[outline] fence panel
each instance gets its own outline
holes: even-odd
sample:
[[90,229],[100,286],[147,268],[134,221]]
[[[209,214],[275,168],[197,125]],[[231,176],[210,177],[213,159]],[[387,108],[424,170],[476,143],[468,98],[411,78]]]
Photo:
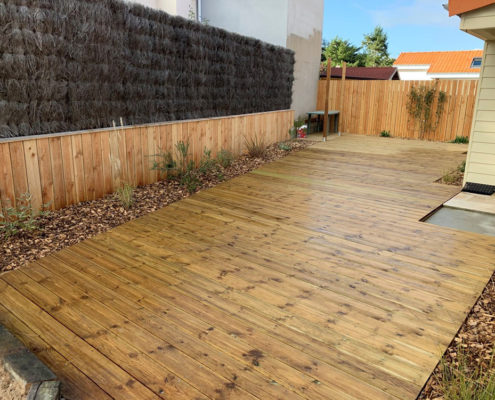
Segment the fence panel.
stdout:
[[[435,129],[425,133],[421,139],[436,141],[446,141],[453,140],[457,136],[469,136],[474,112],[474,107],[478,84],[478,80],[405,81],[330,80],[329,109],[340,110],[340,132],[371,135],[379,135],[381,131],[389,131],[395,137],[414,139],[420,138],[419,130],[407,110],[408,97],[413,86],[417,88],[424,85],[428,88],[436,87],[446,93],[446,100],[443,113]],[[319,110],[324,110],[325,80],[320,80],[318,89],[317,106]]]
[[269,112],[207,119],[191,120],[86,131],[8,139],[0,139],[0,204],[4,207],[14,204],[21,195],[28,193],[32,196],[32,206],[38,209],[49,201],[52,209],[57,209],[82,201],[92,200],[113,192],[124,182],[137,186],[155,182],[160,178],[156,171],[151,170],[153,159],[152,155],[162,151],[173,151],[175,144],[180,140],[189,141],[192,159],[199,161],[206,147],[211,150],[214,157],[219,150],[224,149],[238,155],[245,150],[245,139],[254,135],[261,137],[269,144],[287,139],[294,117],[294,110],[284,110]]

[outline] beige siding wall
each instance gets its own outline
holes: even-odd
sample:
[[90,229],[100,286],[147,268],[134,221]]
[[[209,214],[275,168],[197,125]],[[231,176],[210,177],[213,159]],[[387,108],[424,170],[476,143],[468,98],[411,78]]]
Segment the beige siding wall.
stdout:
[[480,38],[487,40],[495,40],[495,4],[463,14],[461,18],[460,29]]
[[466,167],[465,182],[471,182],[495,185],[495,41],[487,41],[485,44],[485,49],[476,104],[469,150]]

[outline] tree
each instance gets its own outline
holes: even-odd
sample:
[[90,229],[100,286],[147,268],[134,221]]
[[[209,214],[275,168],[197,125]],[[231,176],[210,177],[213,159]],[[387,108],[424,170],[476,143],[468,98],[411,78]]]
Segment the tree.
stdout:
[[388,38],[386,34],[381,26],[376,26],[373,32],[369,34],[364,35],[364,39],[362,43],[364,48],[365,60],[365,66],[388,66],[392,65],[395,60],[391,58],[388,52]]
[[336,36],[326,47],[323,52],[325,59],[324,64],[330,57],[332,62],[331,66],[341,66],[343,62],[347,62],[351,66],[364,66],[364,57],[360,52],[361,48],[353,45],[348,41]]
[[322,39],[321,52],[321,62],[326,64],[326,60],[327,60],[325,52],[326,49],[329,44],[327,40],[326,39]]

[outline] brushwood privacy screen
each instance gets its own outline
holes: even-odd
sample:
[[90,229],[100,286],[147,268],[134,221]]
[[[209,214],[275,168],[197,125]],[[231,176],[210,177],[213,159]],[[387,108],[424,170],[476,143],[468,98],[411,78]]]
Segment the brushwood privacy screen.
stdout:
[[123,120],[126,125],[166,121],[223,116],[286,109],[290,108],[292,91],[294,56],[292,51],[178,17],[173,17],[164,12],[116,0],[0,0],[0,138],[108,127]]

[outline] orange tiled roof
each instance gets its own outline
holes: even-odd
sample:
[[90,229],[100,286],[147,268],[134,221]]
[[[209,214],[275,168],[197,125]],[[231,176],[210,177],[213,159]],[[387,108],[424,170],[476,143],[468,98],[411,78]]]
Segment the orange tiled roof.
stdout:
[[401,53],[394,63],[395,66],[400,65],[430,65],[428,72],[431,73],[471,73],[480,72],[480,68],[470,68],[473,58],[478,57],[482,57],[484,51],[480,50],[471,50],[467,51],[452,51],[430,52],[405,52]]
[[457,15],[477,9],[490,5],[495,3],[495,0],[449,0],[449,12],[450,16]]

